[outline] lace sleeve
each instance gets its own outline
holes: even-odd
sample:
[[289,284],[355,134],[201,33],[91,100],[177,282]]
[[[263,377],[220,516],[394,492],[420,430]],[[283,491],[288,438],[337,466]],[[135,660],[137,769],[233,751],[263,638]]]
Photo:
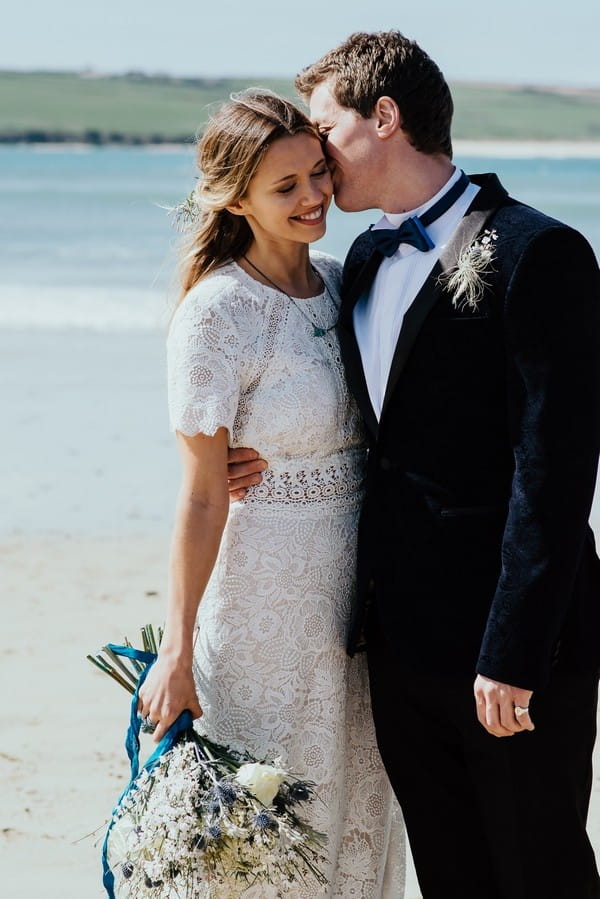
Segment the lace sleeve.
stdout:
[[191,291],[178,309],[172,321],[167,343],[168,389],[171,428],[189,436],[202,433],[212,437],[220,427],[226,427],[231,435],[238,406],[241,384],[242,355],[238,330],[231,305],[233,298],[231,289],[219,285],[220,278],[206,280]]

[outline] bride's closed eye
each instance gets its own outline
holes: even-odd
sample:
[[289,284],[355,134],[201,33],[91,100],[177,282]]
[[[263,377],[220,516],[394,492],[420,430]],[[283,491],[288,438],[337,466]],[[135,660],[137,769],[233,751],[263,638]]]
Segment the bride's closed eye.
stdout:
[[[311,174],[311,178],[320,178],[324,176],[329,174],[329,169],[327,164],[323,162],[323,167],[316,171]],[[291,192],[296,186],[295,182],[278,189],[278,192],[284,194]]]

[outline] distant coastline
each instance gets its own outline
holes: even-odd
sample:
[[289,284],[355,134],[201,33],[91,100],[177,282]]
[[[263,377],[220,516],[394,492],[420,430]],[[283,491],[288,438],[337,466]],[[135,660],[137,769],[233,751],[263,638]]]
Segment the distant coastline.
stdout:
[[28,128],[30,129],[8,129],[0,132],[0,144],[61,145],[114,146],[135,146],[182,145],[194,143],[194,136],[189,134],[181,135],[169,135],[165,134],[145,135],[115,131],[104,132],[94,129],[87,129],[83,131],[64,131],[57,129]]
[[[261,78],[172,78],[168,76],[150,76],[134,72],[118,75],[101,75],[91,72],[21,72],[0,70],[0,90],[3,100],[0,110],[0,144],[84,144],[90,146],[139,146],[190,145],[210,116],[211,110],[233,93],[251,85],[268,88],[298,101],[291,79]],[[455,108],[453,130],[455,141],[514,142],[555,142],[592,147],[600,142],[600,87],[584,89],[459,82],[451,84]]]
[[[530,140],[518,140],[460,139],[453,141],[454,156],[459,157],[473,157],[503,159],[600,159],[600,141]],[[6,140],[0,133],[0,146],[20,146],[38,152],[90,152],[96,149],[107,149],[122,148],[144,150],[161,153],[178,153],[186,149],[193,150],[194,138],[188,137],[177,140],[159,137],[151,139],[129,135],[113,140],[87,140],[81,135],[58,136],[52,132],[48,132],[41,140],[14,137]]]
[[457,140],[453,141],[454,156],[518,159],[532,159],[536,158],[559,159],[600,159],[600,141],[532,140]]

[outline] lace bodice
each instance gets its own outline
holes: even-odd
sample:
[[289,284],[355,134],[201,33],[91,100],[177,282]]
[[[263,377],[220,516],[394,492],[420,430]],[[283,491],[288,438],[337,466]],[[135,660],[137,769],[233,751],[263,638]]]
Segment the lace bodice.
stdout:
[[228,428],[231,445],[253,447],[270,463],[261,486],[252,491],[250,498],[263,500],[287,498],[290,502],[307,501],[319,486],[328,494],[355,490],[362,459],[362,432],[356,407],[350,395],[341,368],[337,336],[333,327],[323,337],[315,337],[312,322],[326,330],[338,320],[340,269],[338,261],[321,253],[311,257],[328,288],[314,298],[292,300],[273,288],[262,285],[233,262],[198,284],[183,301],[174,318],[168,340],[170,417],[172,427],[190,436],[198,432],[213,435],[220,426]]

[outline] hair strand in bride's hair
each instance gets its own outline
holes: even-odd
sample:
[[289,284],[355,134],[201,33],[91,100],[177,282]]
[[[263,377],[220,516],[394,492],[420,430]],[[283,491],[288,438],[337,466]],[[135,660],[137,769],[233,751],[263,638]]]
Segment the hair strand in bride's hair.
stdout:
[[198,143],[197,159],[201,177],[194,193],[194,202],[199,214],[184,252],[181,267],[181,298],[204,277],[230,260],[236,259],[246,252],[252,240],[252,233],[245,217],[230,213],[227,208],[243,198],[268,148],[279,138],[304,132],[317,136],[316,130],[304,113],[288,100],[266,90],[250,89],[233,95],[211,118]]

